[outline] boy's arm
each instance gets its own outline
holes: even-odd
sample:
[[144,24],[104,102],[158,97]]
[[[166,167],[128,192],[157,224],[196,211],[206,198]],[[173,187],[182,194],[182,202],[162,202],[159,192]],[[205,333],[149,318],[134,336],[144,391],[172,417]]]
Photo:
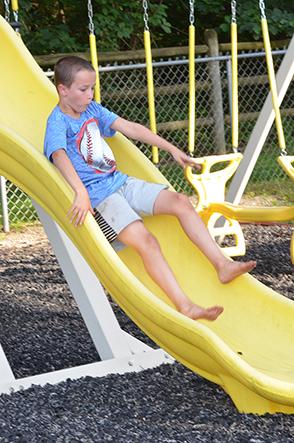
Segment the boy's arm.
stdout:
[[75,228],[83,223],[89,210],[93,214],[94,214],[88,193],[84,185],[80,179],[71,162],[64,149],[59,149],[52,153],[52,158],[55,165],[63,176],[73,189],[75,192],[75,198],[72,206],[66,215],[68,217],[71,213],[70,223],[72,223],[76,216]]
[[154,133],[146,127],[140,124],[126,120],[120,117],[118,117],[113,123],[110,128],[120,132],[131,139],[140,141],[159,148],[164,150],[170,153],[174,158],[182,167],[191,166],[200,169],[200,166],[191,158],[175,146],[161,137]]

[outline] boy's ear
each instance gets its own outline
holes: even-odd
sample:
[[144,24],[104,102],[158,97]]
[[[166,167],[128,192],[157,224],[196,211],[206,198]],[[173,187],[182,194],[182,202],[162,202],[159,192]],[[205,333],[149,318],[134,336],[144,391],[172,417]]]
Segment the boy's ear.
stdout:
[[67,87],[65,85],[61,84],[59,84],[57,88],[60,95],[64,97],[67,95]]

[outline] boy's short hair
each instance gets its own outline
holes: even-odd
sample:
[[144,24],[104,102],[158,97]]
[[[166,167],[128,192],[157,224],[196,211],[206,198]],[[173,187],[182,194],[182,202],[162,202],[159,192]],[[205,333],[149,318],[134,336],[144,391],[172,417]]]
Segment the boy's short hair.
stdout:
[[76,75],[79,71],[83,70],[90,71],[95,71],[94,67],[89,62],[82,58],[75,56],[67,56],[62,58],[56,63],[54,71],[54,81],[56,88],[61,84],[65,85],[66,87],[70,88],[74,81],[75,81]]

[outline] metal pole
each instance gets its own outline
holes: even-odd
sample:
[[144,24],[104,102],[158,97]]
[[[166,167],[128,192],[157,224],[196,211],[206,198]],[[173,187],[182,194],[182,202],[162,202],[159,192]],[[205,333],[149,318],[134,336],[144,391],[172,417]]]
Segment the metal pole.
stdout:
[[233,113],[233,107],[232,88],[232,65],[231,60],[227,60],[226,64],[227,68],[227,78],[228,88],[229,104],[230,114],[231,130],[232,132]]
[[1,200],[2,210],[3,224],[3,228],[4,232],[8,233],[10,229],[9,228],[8,205],[7,207],[6,185],[6,179],[2,176],[0,176],[0,180]]
[[[234,176],[226,196],[226,201],[230,202],[234,204],[238,204],[241,198],[257,160],[259,156],[267,136],[274,121],[275,117],[271,93],[270,91],[255,125],[245,150],[243,158]],[[286,93],[294,74],[294,36],[293,36],[287,51],[284,57],[276,77],[278,98],[279,107]]]

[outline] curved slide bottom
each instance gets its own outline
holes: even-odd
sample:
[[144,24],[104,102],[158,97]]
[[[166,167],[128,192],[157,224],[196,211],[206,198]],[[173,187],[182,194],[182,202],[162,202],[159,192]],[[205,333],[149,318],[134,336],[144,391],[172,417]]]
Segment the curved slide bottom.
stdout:
[[[167,298],[149,278],[135,252],[128,248],[117,255],[106,240],[90,214],[84,225],[76,228],[69,224],[65,214],[73,199],[73,192],[56,169],[41,153],[46,119],[57,100],[55,89],[44,75],[20,40],[6,22],[0,16],[0,54],[4,68],[0,72],[0,84],[2,105],[0,111],[0,173],[24,190],[54,219],[78,248],[99,279],[116,301],[141,329],[172,356],[192,370],[223,387],[228,393],[240,411],[262,414],[279,412],[294,413],[294,303],[271,290],[248,275],[242,276],[227,285],[220,284],[212,266],[196,247],[185,237],[177,221],[173,217],[163,216],[146,218],[145,223],[159,240],[163,251],[183,288],[191,299],[204,306],[219,304],[224,306],[224,312],[215,322],[193,321],[178,313]],[[118,166],[123,172],[151,181],[166,183],[165,179],[131,142],[118,134],[112,139],[108,140],[117,160]]]

